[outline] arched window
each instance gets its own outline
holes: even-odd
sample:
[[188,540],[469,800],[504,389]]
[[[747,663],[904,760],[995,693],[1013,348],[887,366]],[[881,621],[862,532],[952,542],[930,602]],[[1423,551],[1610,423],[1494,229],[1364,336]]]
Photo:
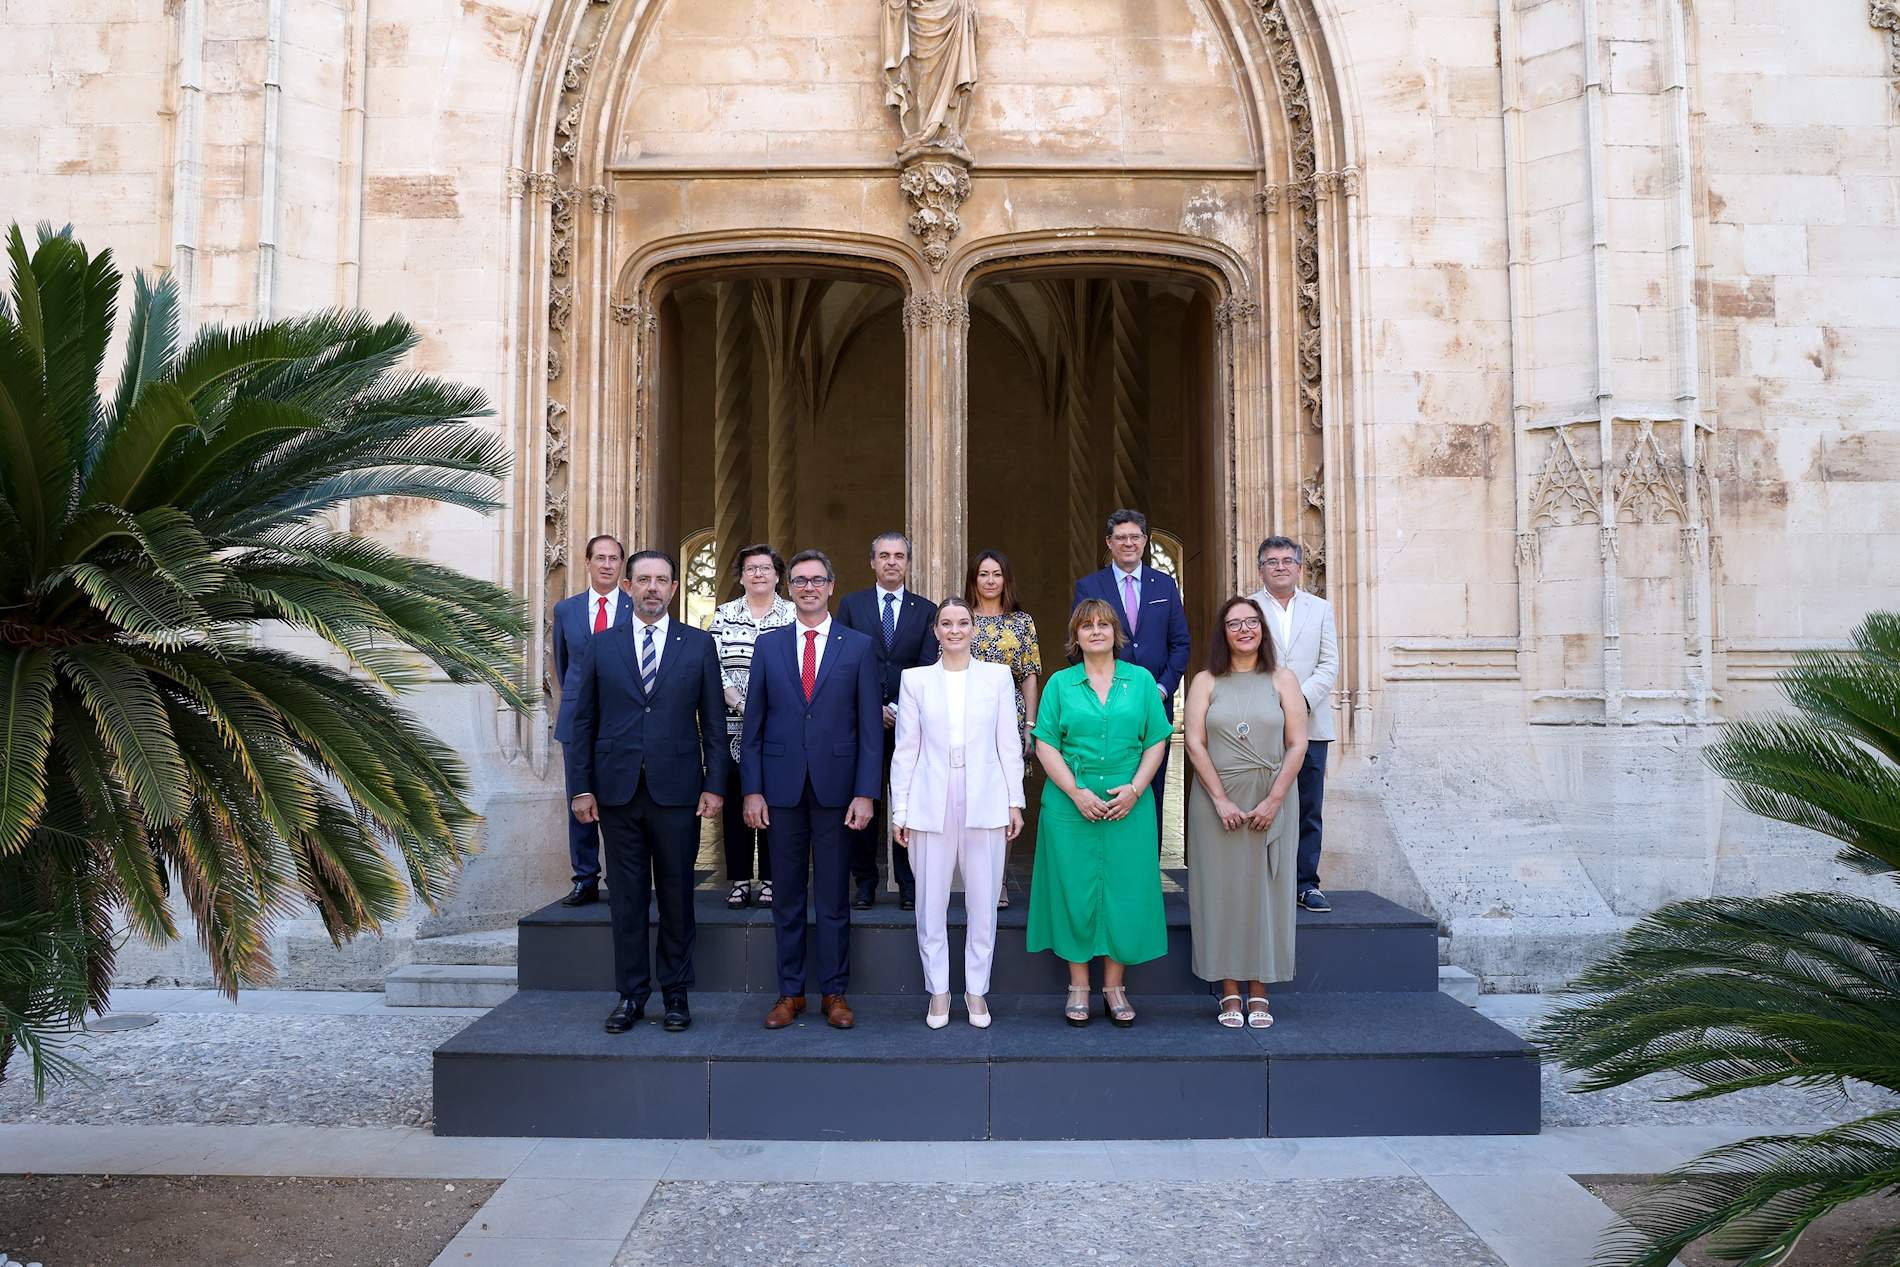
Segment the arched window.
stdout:
[[689,534],[681,545],[680,554],[684,576],[679,598],[682,610],[679,615],[682,620],[695,628],[704,629],[709,626],[719,600],[718,545],[711,527]]
[[1149,546],[1149,564],[1157,571],[1169,576],[1185,592],[1185,581],[1181,569],[1184,552],[1184,546],[1180,539],[1172,533],[1157,529],[1151,531]]

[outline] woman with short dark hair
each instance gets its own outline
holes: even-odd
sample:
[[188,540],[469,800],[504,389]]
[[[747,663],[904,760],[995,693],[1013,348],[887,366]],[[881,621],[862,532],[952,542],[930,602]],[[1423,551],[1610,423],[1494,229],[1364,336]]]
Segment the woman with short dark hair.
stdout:
[[1068,963],[1070,983],[1064,1014],[1071,1026],[1089,1022],[1089,965],[1096,956],[1104,959],[1103,1007],[1113,1025],[1126,1028],[1136,1020],[1125,989],[1124,966],[1162,957],[1168,948],[1156,838],[1156,808],[1151,786],[1172,731],[1153,676],[1144,668],[1115,658],[1124,636],[1116,611],[1105,601],[1090,598],[1078,604],[1071,615],[1068,642],[1081,661],[1052,675],[1039,709],[1034,735],[1047,780],[1042,796],[1028,920],[1027,949],[1052,950]]
[[[1268,1028],[1273,1022],[1265,985],[1294,977],[1296,857],[1300,805],[1295,783],[1307,746],[1307,708],[1296,676],[1278,665],[1263,611],[1251,597],[1229,597],[1217,615],[1207,669],[1194,677],[1187,694],[1185,729],[1186,750],[1196,774],[1188,798],[1186,824],[1193,973],[1221,986],[1217,1022],[1226,1027]],[[1241,981],[1246,983],[1245,1014],[1242,1009]]]
[[754,643],[760,633],[792,623],[796,613],[791,601],[777,592],[787,567],[778,550],[764,543],[743,547],[734,559],[733,572],[742,585],[742,595],[716,608],[709,630],[719,653],[730,746],[733,758],[731,785],[726,791],[722,815],[723,848],[730,889],[725,904],[738,910],[753,901],[754,856],[756,851],[758,884],[755,900],[763,907],[773,903],[769,854],[762,836],[743,821],[743,798],[738,780],[739,743]]

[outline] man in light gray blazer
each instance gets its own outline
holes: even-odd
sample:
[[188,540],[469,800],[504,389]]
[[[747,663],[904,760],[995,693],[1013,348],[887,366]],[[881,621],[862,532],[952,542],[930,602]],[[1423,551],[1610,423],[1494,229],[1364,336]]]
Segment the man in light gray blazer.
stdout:
[[1301,546],[1290,538],[1276,535],[1264,539],[1256,557],[1263,587],[1252,596],[1267,617],[1278,664],[1290,669],[1297,677],[1309,711],[1307,753],[1297,777],[1300,816],[1297,861],[1298,902],[1309,911],[1324,912],[1332,909],[1319,885],[1324,780],[1329,747],[1336,734],[1331,696],[1338,669],[1337,633],[1333,609],[1328,601],[1298,587],[1304,558]]

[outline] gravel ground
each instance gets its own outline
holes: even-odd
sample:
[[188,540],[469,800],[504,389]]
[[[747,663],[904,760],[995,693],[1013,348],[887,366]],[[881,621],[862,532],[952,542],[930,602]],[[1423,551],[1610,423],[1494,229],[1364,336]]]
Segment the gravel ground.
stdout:
[[644,1267],[768,1263],[781,1267],[932,1267],[981,1263],[1002,1267],[1055,1263],[1200,1265],[1270,1262],[1282,1267],[1353,1264],[1357,1267],[1495,1267],[1500,1261],[1422,1181],[1390,1179],[1216,1183],[1096,1183],[960,1185],[661,1183],[616,1259],[616,1267]]
[[172,1124],[270,1124],[336,1126],[428,1126],[433,1120],[430,1052],[468,1023],[466,1016],[309,1015],[252,1013],[196,1014],[167,1012],[148,1028],[115,1033],[91,1033],[68,1050],[97,1080],[50,1090],[44,1104],[35,1104],[29,1079],[11,1077],[0,1085],[0,1121],[103,1125]]
[[[1876,1088],[1856,1084],[1844,1094],[1787,1087],[1774,1087],[1738,1092],[1706,1101],[1671,1103],[1663,1098],[1694,1088],[1692,1081],[1675,1075],[1654,1076],[1617,1088],[1583,1094],[1572,1092],[1578,1077],[1564,1066],[1546,1060],[1542,1067],[1542,1119],[1544,1126],[1679,1125],[1742,1123],[1769,1133],[1781,1127],[1845,1121],[1900,1105],[1900,1099]],[[1524,1035],[1535,1025],[1529,1018],[1497,1017],[1498,1024]]]
[[426,1267],[499,1185],[491,1181],[136,1177],[40,1176],[0,1178],[0,1252],[50,1267],[148,1267],[155,1264],[301,1265],[327,1263],[347,1267]]

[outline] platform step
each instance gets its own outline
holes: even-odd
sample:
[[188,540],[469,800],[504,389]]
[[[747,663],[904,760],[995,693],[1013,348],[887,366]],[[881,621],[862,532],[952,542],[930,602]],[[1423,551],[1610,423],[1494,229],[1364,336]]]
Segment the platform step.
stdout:
[[[1438,992],[1436,922],[1366,891],[1333,891],[1331,914],[1297,911],[1295,980],[1275,987],[1276,992]],[[611,936],[604,902],[571,909],[555,903],[521,919],[519,927],[520,982],[522,990],[593,991],[613,989]],[[696,892],[695,981],[699,991],[777,993],[776,952],[771,910],[752,907],[728,910],[719,892]],[[915,916],[883,898],[870,910],[851,912],[851,994],[920,994],[924,988],[916,949]],[[1026,950],[1027,901],[1019,901],[1000,913],[991,988],[997,994],[1042,994],[1062,990],[1067,970],[1052,954]],[[1185,894],[1171,893],[1164,897],[1169,947],[1167,957],[1134,969],[1130,982],[1144,993],[1198,995],[1207,988],[1192,972],[1189,912]],[[964,915],[959,894],[949,910],[953,992],[960,994]]]
[[1443,965],[1438,969],[1440,988],[1442,993],[1469,1007],[1476,1007],[1481,993],[1481,981],[1475,974],[1454,965]]
[[695,993],[693,1028],[673,1035],[660,1028],[657,1007],[627,1035],[607,1035],[601,1025],[616,1000],[610,993],[523,990],[436,1050],[434,1061],[435,1130],[440,1135],[913,1140],[1280,1137],[1535,1133],[1539,1125],[1538,1057],[1521,1039],[1440,992],[1275,994],[1273,1029],[1222,1029],[1206,996],[1133,995],[1140,1017],[1133,1029],[1115,1029],[1100,1014],[1083,1030],[1064,1024],[1061,993],[990,997],[996,1023],[986,1031],[968,1026],[959,1000],[948,1029],[929,1031],[918,999],[853,995],[859,1025],[850,1032],[832,1031],[814,1011],[783,1032],[761,1028],[767,1001],[755,993]]
[[408,964],[393,970],[385,979],[385,1005],[390,1006],[415,1007],[492,1007],[502,1003],[515,994],[517,986],[516,968],[503,965],[478,965]]
[[506,929],[445,935],[436,937],[418,938],[413,945],[414,962],[426,964],[512,966],[517,963],[518,940],[516,927],[511,926]]

